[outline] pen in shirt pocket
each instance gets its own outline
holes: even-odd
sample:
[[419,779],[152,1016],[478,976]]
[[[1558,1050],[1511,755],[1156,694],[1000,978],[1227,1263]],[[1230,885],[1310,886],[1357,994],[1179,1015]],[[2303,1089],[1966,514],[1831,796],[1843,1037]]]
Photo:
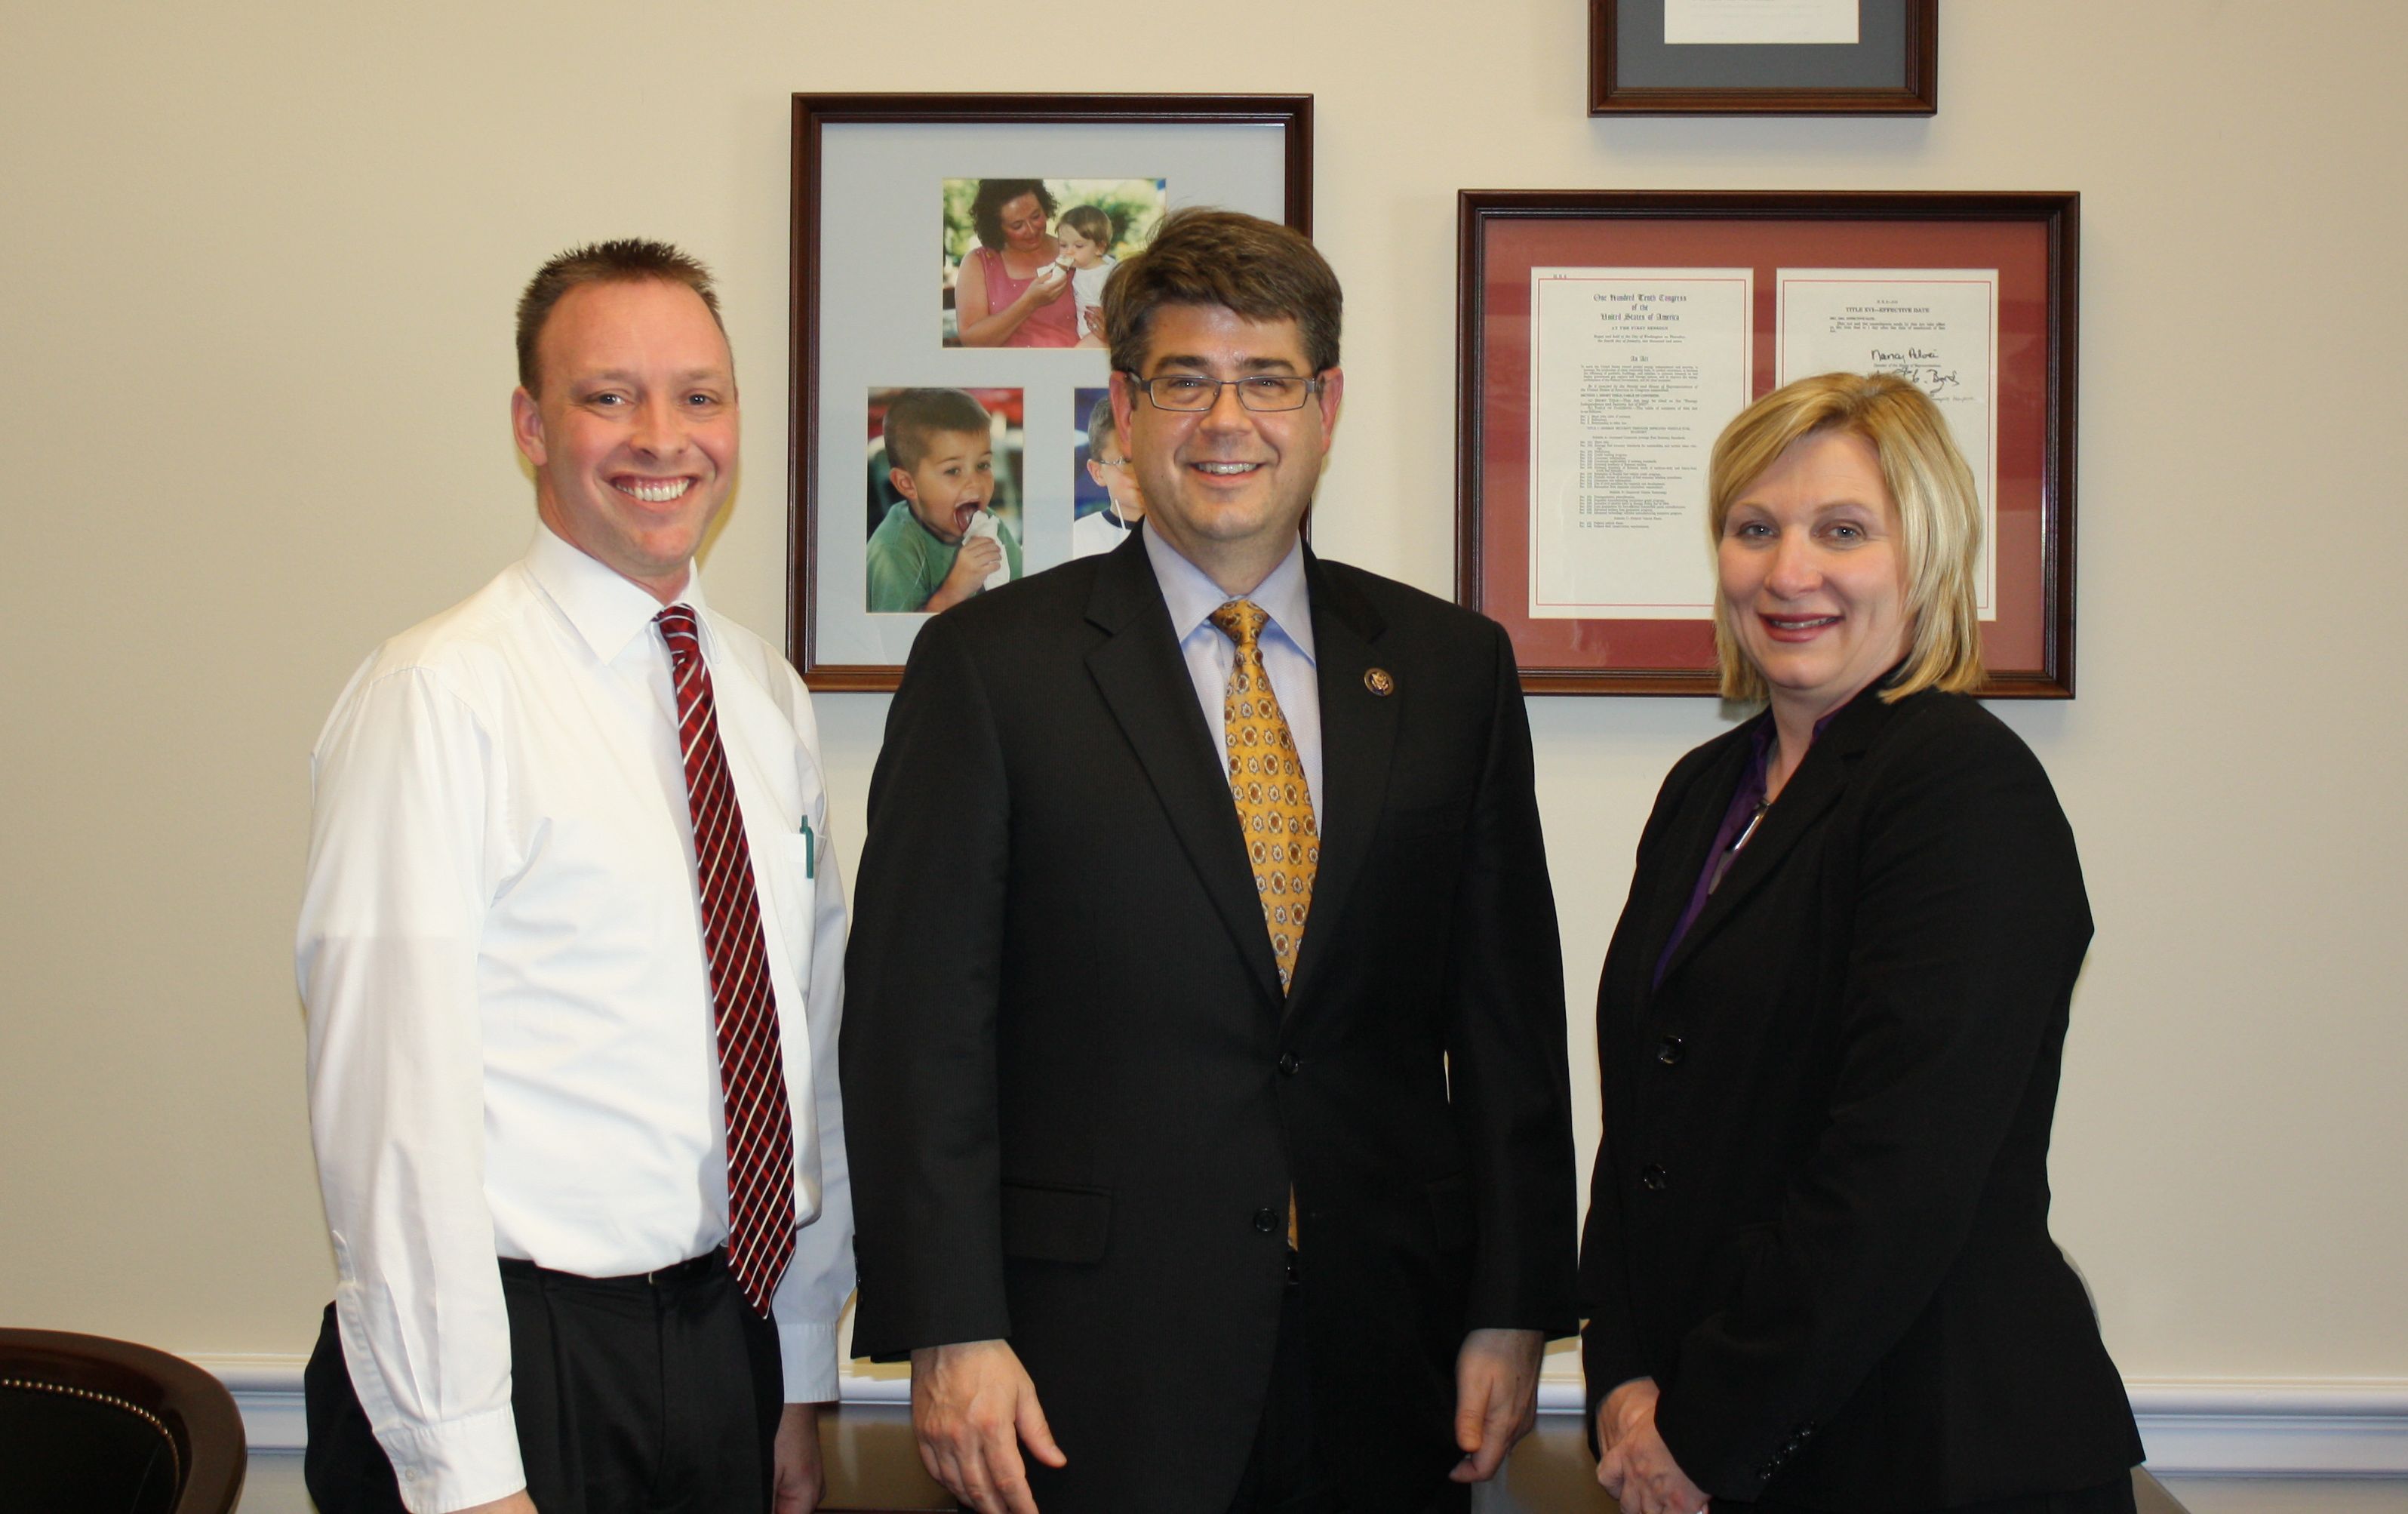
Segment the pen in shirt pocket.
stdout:
[[806,863],[806,876],[812,879],[816,878],[816,838],[809,816],[805,815],[801,821],[799,833],[805,843]]

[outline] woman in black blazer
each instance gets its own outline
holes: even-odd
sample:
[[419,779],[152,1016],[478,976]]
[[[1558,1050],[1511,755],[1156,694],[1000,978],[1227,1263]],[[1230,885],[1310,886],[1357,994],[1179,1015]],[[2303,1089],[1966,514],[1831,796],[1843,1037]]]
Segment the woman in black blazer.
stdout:
[[1604,1124],[1584,1244],[1584,1361],[1603,1483],[1628,1514],[1696,1514],[1711,1495],[1714,1509],[2128,1514],[2141,1444],[2082,1285],[2048,1234],[2046,1157],[2070,997],[2092,929],[2073,840],[2042,769],[2023,743],[1966,693],[1982,678],[1974,583],[1982,530],[1972,479],[1929,399],[1899,379],[1832,374],[1787,385],[1742,412],[1715,444],[1708,486],[1719,575],[1716,625],[1725,698],[1769,702],[1765,713],[1683,757],[1665,783],[1641,841],[1632,889],[1604,967],[1598,1015]]

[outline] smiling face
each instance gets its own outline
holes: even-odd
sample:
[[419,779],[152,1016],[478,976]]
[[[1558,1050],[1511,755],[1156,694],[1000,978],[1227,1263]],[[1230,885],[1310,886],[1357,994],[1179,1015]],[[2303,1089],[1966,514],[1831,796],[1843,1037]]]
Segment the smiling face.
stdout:
[[1099,266],[1106,251],[1101,245],[1088,238],[1073,226],[1065,224],[1057,228],[1055,234],[1061,250],[1063,261],[1072,267],[1082,270],[1091,269]]
[[738,400],[728,343],[699,296],[682,283],[647,279],[580,284],[559,299],[536,340],[539,396],[522,388],[512,394],[513,436],[535,470],[538,516],[559,536],[667,603],[684,589],[695,552],[732,488],[738,446]]
[[[1338,421],[1343,373],[1332,367],[1320,392],[1295,411],[1259,412],[1243,410],[1235,388],[1223,386],[1211,410],[1194,412],[1165,411],[1151,403],[1121,372],[1111,376],[1116,431],[1125,440],[1145,504],[1149,527],[1229,593],[1248,593],[1288,554],[1319,480]],[[1295,321],[1254,322],[1222,307],[1174,304],[1153,313],[1142,378],[1183,374],[1228,381],[1258,374],[1312,378]]]
[[1737,494],[1717,543],[1719,584],[1729,622],[1746,656],[1768,684],[1776,715],[1809,724],[1844,704],[1904,656],[1912,638],[1899,514],[1871,442],[1854,432],[1812,434],[1789,445],[1765,472]]
[[1039,250],[1046,239],[1046,212],[1035,194],[1025,194],[1004,203],[997,213],[1007,246],[1014,252],[1030,252]]
[[937,431],[930,435],[927,451],[914,469],[890,469],[890,479],[924,528],[947,545],[957,545],[994,493],[992,438],[984,432]]

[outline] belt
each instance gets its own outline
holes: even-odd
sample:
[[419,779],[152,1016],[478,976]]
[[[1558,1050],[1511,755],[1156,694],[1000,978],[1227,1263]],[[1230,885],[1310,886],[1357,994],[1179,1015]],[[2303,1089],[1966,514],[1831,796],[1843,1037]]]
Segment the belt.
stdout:
[[702,1255],[644,1273],[605,1277],[595,1277],[546,1268],[523,1259],[502,1258],[497,1262],[503,1276],[526,1280],[552,1280],[625,1291],[640,1291],[667,1287],[681,1287],[713,1279],[726,1274],[726,1251],[723,1246]]

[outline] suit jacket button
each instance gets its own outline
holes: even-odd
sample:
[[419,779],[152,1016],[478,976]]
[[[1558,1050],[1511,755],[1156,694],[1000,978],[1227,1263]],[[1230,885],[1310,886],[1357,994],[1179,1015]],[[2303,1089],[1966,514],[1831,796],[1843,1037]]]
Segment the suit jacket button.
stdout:
[[1641,1169],[1638,1178],[1641,1188],[1650,1192],[1663,1192],[1668,1185],[1668,1174],[1660,1164],[1651,1163]]
[[1258,1233],[1270,1234],[1281,1228],[1280,1215],[1272,1208],[1263,1207],[1254,1212],[1253,1218],[1253,1227]]
[[1293,1075],[1297,1072],[1300,1066],[1299,1059],[1292,1052],[1282,1054],[1277,1063],[1278,1072],[1286,1075]]
[[1685,1043],[1684,1038],[1677,1035],[1667,1035],[1661,1042],[1656,1052],[1656,1060],[1666,1067],[1675,1066],[1683,1060],[1685,1054]]

